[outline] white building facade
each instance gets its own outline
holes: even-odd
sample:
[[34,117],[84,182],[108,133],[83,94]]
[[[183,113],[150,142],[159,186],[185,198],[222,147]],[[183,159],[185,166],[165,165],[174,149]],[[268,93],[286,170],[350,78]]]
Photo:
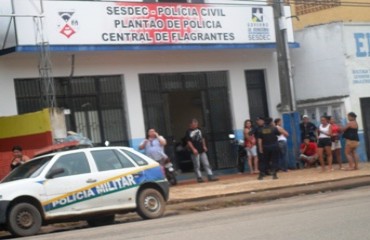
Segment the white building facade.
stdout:
[[[147,128],[155,128],[170,142],[168,151],[172,154],[180,143],[191,118],[198,118],[207,137],[212,165],[217,168],[230,167],[235,164],[230,158],[230,143],[227,135],[234,131],[241,138],[244,120],[261,116],[280,116],[276,107],[280,101],[280,93],[275,48],[275,33],[271,7],[258,5],[212,4],[135,3],[131,2],[43,1],[42,9],[39,0],[21,1],[8,1],[9,12],[18,17],[1,18],[1,26],[9,26],[10,31],[0,33],[3,44],[0,59],[0,99],[0,116],[6,116],[38,110],[43,106],[43,82],[40,78],[40,39],[48,43],[47,49],[50,56],[57,106],[65,109],[67,125],[71,130],[84,133],[98,146],[107,140],[117,145],[129,145],[136,148],[145,136]],[[44,15],[41,25],[31,16]],[[289,42],[294,42],[290,23]],[[293,48],[299,45],[292,43]]]
[[369,159],[370,105],[370,23],[338,23],[314,26],[295,32],[295,38],[300,44],[300,48],[292,51],[293,71],[298,108],[301,114],[308,114],[312,120],[318,124],[320,116],[325,115],[329,115],[333,116],[344,125],[346,121],[346,114],[349,112],[354,112],[358,115],[357,120],[359,124],[360,146],[358,152],[362,161]]

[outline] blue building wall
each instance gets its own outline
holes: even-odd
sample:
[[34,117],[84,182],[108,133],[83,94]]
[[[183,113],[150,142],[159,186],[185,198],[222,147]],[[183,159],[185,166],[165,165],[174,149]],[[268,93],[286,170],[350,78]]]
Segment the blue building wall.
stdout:
[[359,135],[360,140],[360,144],[357,150],[358,155],[359,153],[360,161],[362,162],[366,162],[368,161],[367,156],[366,146],[365,141],[365,137],[363,132],[360,132]]
[[143,138],[137,138],[135,139],[130,139],[129,142],[130,147],[134,148],[134,149],[139,151],[139,147],[140,143],[145,139]]

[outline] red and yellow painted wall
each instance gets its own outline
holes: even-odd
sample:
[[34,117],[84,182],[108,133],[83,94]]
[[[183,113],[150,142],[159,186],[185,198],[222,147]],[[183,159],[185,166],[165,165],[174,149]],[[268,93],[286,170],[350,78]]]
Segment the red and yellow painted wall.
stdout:
[[32,113],[5,117],[0,117],[0,179],[10,172],[10,165],[12,158],[12,154],[11,149],[16,145],[22,146],[24,155],[32,157],[35,151],[39,149],[53,144],[52,126],[51,122],[49,109],[44,109],[44,110]]

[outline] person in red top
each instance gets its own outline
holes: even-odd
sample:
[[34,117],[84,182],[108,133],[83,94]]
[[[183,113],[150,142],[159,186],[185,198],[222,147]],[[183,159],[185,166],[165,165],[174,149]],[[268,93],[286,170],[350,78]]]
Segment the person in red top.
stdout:
[[245,147],[247,152],[248,158],[248,163],[249,169],[251,174],[255,173],[259,173],[258,166],[258,156],[257,152],[256,139],[254,133],[253,134],[252,123],[249,119],[244,122],[244,137]]
[[305,136],[304,138],[304,142],[301,144],[300,149],[301,154],[300,155],[299,159],[305,163],[305,167],[309,167],[315,163],[318,159],[317,148],[317,144],[314,142],[310,142],[310,138],[309,136]]
[[342,148],[340,140],[341,128],[338,124],[336,124],[334,117],[331,116],[329,121],[331,125],[332,129],[332,133],[331,137],[332,143],[331,149],[332,149],[333,156],[335,156],[335,158],[339,166],[339,170],[343,170],[342,165],[341,152],[341,148]]

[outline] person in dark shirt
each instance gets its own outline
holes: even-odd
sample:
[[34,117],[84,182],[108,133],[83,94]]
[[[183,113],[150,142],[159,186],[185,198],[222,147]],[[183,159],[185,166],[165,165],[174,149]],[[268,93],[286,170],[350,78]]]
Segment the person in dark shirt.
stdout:
[[257,135],[259,151],[263,154],[263,158],[260,162],[260,173],[257,180],[262,180],[266,172],[266,169],[270,167],[272,174],[272,179],[277,179],[277,173],[279,157],[279,153],[278,136],[282,134],[287,137],[288,133],[282,128],[278,128],[272,124],[272,118],[265,118],[265,126],[260,129]]
[[311,142],[316,142],[317,140],[316,131],[317,133],[317,128],[313,123],[309,121],[309,117],[307,115],[303,115],[302,119],[302,123],[299,125],[301,133],[301,142],[304,142],[304,138],[307,136],[309,136]]
[[347,125],[343,128],[343,137],[345,140],[345,152],[349,165],[349,167],[345,170],[358,170],[359,156],[356,151],[359,145],[358,126],[358,124],[356,120],[357,116],[354,112],[351,112],[347,114],[348,121]]
[[[266,118],[262,117],[257,117],[256,121],[256,125],[252,130],[250,133],[251,135],[254,134],[254,135],[257,140],[256,144],[257,146],[257,155],[259,163],[261,160],[262,162],[263,155],[260,151],[258,145],[258,135],[260,132],[260,131],[265,124],[264,119]],[[269,175],[269,170],[270,169],[266,168],[266,172],[265,174]],[[260,166],[258,166],[259,171],[261,170]]]
[[204,182],[200,169],[200,163],[201,161],[204,169],[207,173],[209,181],[217,181],[218,179],[214,177],[208,159],[206,152],[208,151],[204,137],[201,130],[198,126],[198,119],[192,119],[190,124],[190,128],[186,132],[185,137],[187,144],[191,152],[191,157],[193,162],[194,168],[198,183]]
[[263,117],[257,117],[256,122],[256,127],[254,127],[254,128],[250,134],[254,134],[257,139],[258,137],[258,133],[259,135],[260,130],[265,124],[265,118]]

